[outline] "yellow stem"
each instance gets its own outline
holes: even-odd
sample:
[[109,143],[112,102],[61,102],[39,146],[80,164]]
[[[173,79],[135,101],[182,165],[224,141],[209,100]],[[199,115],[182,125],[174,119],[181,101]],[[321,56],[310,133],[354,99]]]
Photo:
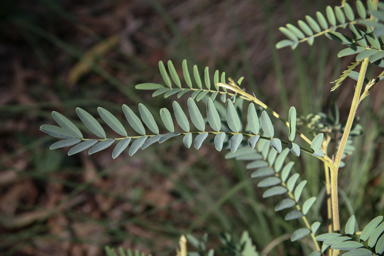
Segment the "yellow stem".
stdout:
[[331,191],[332,213],[333,225],[334,231],[338,232],[340,229],[339,215],[338,200],[338,172],[341,159],[348,139],[356,112],[359,104],[359,100],[363,86],[363,84],[369,61],[369,58],[365,58],[361,65],[360,71],[355,91],[347,121],[342,137],[339,148],[336,155],[333,166],[331,169]]

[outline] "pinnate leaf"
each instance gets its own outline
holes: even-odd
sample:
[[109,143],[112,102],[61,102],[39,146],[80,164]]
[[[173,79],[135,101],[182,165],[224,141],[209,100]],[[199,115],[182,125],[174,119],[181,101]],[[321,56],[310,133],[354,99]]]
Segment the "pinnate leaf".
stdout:
[[226,135],[224,132],[220,132],[222,133],[219,133],[215,136],[214,141],[215,147],[217,151],[221,151],[223,147],[223,145]]
[[241,127],[241,122],[238,115],[236,110],[232,102],[233,101],[227,101],[226,114],[227,122],[229,127],[232,131],[237,133],[240,131]]
[[83,136],[80,130],[67,118],[61,114],[55,111],[53,111],[52,114],[53,117],[56,122],[69,134],[74,138],[79,138],[79,139],[83,138]]
[[50,148],[51,150],[60,148],[72,146],[82,141],[80,139],[76,139],[70,138],[72,139],[61,140],[54,143],[50,146]]
[[115,159],[127,148],[131,140],[131,138],[125,138],[127,139],[120,140],[115,147],[112,153],[112,158]]
[[173,103],[173,107],[176,118],[176,120],[179,125],[185,132],[189,132],[190,130],[190,126],[187,117],[184,112],[180,106],[178,102],[174,101]]
[[46,133],[51,136],[57,138],[61,138],[68,139],[73,138],[72,134],[68,133],[65,129],[61,128],[62,127],[51,125],[45,124],[41,126],[40,125],[40,130],[45,133]]
[[100,138],[106,138],[106,135],[104,130],[100,124],[94,117],[84,110],[78,107],[77,109],[76,107],[76,112],[79,117],[86,127],[93,133]]
[[207,132],[203,132],[205,133],[202,133],[198,135],[195,137],[194,146],[197,149],[201,149],[199,148],[203,145],[202,144],[207,137],[208,137],[208,133]]
[[92,146],[98,142],[98,140],[94,139],[90,140],[87,140],[80,143],[71,148],[68,152],[68,156],[70,156],[78,153],[87,149]]
[[152,83],[142,83],[137,85],[136,84],[135,89],[140,90],[155,90],[159,89],[164,88],[164,86],[160,84]]
[[114,131],[120,135],[126,137],[127,135],[127,133],[125,129],[119,120],[112,114],[107,110],[101,107],[98,107],[97,110],[100,116],[109,127]]
[[297,230],[296,230],[293,234],[291,238],[291,242],[296,241],[308,235],[309,233],[310,235],[310,230],[307,228],[301,228]]
[[204,131],[205,129],[205,123],[200,111],[197,106],[195,102],[192,98],[189,98],[188,101],[188,108],[190,117],[195,127],[200,131]]
[[218,131],[221,129],[221,122],[220,117],[216,108],[214,104],[212,99],[209,98],[207,101],[207,115],[209,124],[213,130],[217,132]]
[[124,114],[129,124],[135,131],[141,135],[145,135],[145,129],[140,119],[128,106],[124,104],[122,107],[123,111]]
[[171,132],[174,132],[174,126],[172,118],[170,112],[167,108],[162,108],[160,111],[160,115],[163,123],[167,130]]
[[171,80],[170,79],[168,74],[162,61],[159,61],[159,67],[160,73],[166,85],[170,88],[172,88]]
[[96,153],[105,149],[112,145],[114,143],[114,139],[106,139],[108,140],[101,141],[96,144],[90,148],[90,150],[88,152],[89,155]]
[[236,152],[241,143],[243,139],[243,135],[241,134],[237,134],[233,135],[230,141],[230,148],[232,152]]
[[141,137],[135,140],[132,144],[129,150],[129,155],[132,156],[141,148],[147,139],[149,137],[145,136],[142,136],[144,137]]
[[146,126],[155,134],[157,134],[159,133],[159,129],[150,111],[149,111],[141,102],[138,107],[139,107],[139,110],[141,118]]

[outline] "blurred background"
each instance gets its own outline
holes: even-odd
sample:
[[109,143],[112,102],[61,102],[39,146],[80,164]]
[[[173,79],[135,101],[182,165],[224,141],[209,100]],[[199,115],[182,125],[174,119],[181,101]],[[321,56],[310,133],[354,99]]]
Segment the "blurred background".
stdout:
[[[58,111],[80,124],[74,110],[78,106],[97,116],[96,107],[103,106],[124,121],[120,105],[126,104],[135,108],[140,101],[156,114],[161,107],[169,107],[174,99],[151,98],[152,92],[135,90],[134,85],[145,82],[162,83],[157,62],[171,60],[181,75],[181,60],[188,59],[189,65],[196,64],[201,68],[209,65],[211,72],[218,69],[236,80],[244,75],[243,86],[283,116],[287,117],[289,106],[294,105],[301,115],[328,111],[330,104],[335,101],[340,109],[341,121],[345,121],[353,94],[354,80],[347,80],[336,92],[330,93],[331,84],[352,61],[353,57],[340,60],[335,56],[342,46],[323,38],[316,39],[313,48],[303,44],[293,51],[287,48],[277,51],[273,45],[284,37],[277,28],[304,18],[307,14],[314,17],[317,10],[324,13],[326,5],[337,5],[340,1],[298,1],[263,0],[223,1],[183,0],[1,0],[0,14],[0,255],[83,255],[92,256],[103,255],[104,245],[120,246],[158,255],[174,255],[180,235],[190,233],[199,238],[207,232],[210,246],[221,248],[217,236],[221,231],[239,235],[247,229],[260,252],[276,241],[278,245],[270,251],[270,255],[301,255],[308,252],[308,239],[292,244],[287,235],[301,225],[301,221],[285,222],[283,213],[274,213],[274,206],[281,198],[265,200],[242,162],[224,161],[224,153],[216,152],[208,142],[199,150],[185,148],[179,138],[149,148],[130,158],[126,152],[114,161],[111,157],[112,148],[90,156],[85,152],[68,157],[65,150],[48,150],[55,140],[39,131],[40,124],[53,123],[51,111]],[[362,227],[376,215],[384,214],[384,181],[382,177],[384,163],[383,108],[384,87],[379,83],[371,95],[362,103],[358,114],[365,133],[355,140],[356,153],[350,156],[340,174],[340,198],[342,224],[353,213]],[[325,224],[324,175],[320,162],[305,156],[296,159],[296,169],[308,182],[305,198],[319,195],[310,221],[318,220]],[[286,127],[280,126],[280,134],[286,136]],[[368,77],[379,71],[370,69]],[[185,105],[186,96],[179,101]]]

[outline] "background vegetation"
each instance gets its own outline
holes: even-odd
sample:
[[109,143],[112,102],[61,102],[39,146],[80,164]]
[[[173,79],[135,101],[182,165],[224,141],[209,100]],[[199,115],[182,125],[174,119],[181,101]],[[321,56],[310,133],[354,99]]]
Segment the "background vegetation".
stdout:
[[[159,255],[174,255],[180,233],[191,233],[200,238],[204,232],[211,236],[213,245],[220,243],[214,236],[225,231],[240,235],[242,230],[248,230],[258,249],[269,248],[274,238],[284,241],[296,225],[284,222],[283,215],[273,211],[276,200],[262,200],[261,192],[249,178],[249,173],[241,162],[223,160],[223,156],[207,144],[198,151],[185,149],[178,139],[150,148],[132,158],[126,154],[113,161],[109,152],[102,152],[89,157],[86,153],[68,157],[60,150],[50,151],[51,138],[39,132],[40,125],[51,119],[50,112],[56,110],[77,120],[74,109],[77,105],[95,115],[97,106],[102,106],[123,118],[121,104],[133,106],[140,102],[148,101],[147,107],[153,110],[172,104],[170,100],[151,97],[150,92],[135,92],[134,85],[143,82],[162,82],[157,65],[158,61],[171,59],[179,72],[183,58],[199,65],[222,70],[235,79],[245,76],[243,85],[282,115],[287,116],[282,110],[293,104],[301,115],[326,111],[334,100],[340,109],[341,121],[345,121],[354,85],[352,80],[345,82],[342,89],[330,94],[331,83],[353,59],[337,60],[338,46],[323,38],[316,40],[313,47],[301,47],[293,52],[289,49],[276,50],[274,44],[283,38],[277,27],[323,10],[327,4],[334,5],[339,1],[277,1],[257,0],[231,1],[113,0],[20,1],[3,0],[0,18],[0,255],[103,255],[103,245],[121,246]],[[343,224],[353,212],[362,227],[373,217],[384,213],[384,180],[382,176],[384,165],[384,135],[381,128],[384,124],[384,88],[378,84],[370,100],[363,102],[358,114],[365,130],[354,145],[361,153],[350,156],[340,176],[341,196],[341,220]],[[314,159],[303,155],[295,169],[306,174],[308,195],[319,195],[317,209],[324,209],[323,214],[312,217],[326,223],[326,208],[321,199],[324,193],[321,165]],[[299,244],[293,245],[288,241],[289,254],[296,255],[301,253]],[[274,255],[285,255],[281,245],[271,250]],[[304,170],[303,165],[311,166]]]

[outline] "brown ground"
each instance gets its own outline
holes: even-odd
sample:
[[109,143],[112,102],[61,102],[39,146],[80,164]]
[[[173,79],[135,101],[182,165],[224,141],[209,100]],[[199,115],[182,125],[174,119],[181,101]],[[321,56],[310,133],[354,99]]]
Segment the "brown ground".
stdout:
[[[121,157],[115,161],[110,158],[111,149],[90,157],[86,153],[67,158],[63,150],[49,151],[50,139],[39,131],[39,125],[53,122],[49,114],[53,109],[74,118],[74,107],[80,106],[90,111],[101,105],[118,113],[121,104],[133,105],[142,102],[157,108],[170,102],[159,99],[152,100],[149,93],[132,91],[133,86],[141,82],[161,82],[156,63],[172,59],[179,72],[181,59],[188,58],[190,62],[221,69],[236,77],[245,76],[244,86],[257,92],[259,97],[280,111],[279,94],[261,1],[148,0],[76,0],[58,1],[59,6],[47,1],[10,1],[0,24],[0,193],[0,255],[81,255],[94,256],[103,254],[101,246],[107,244],[122,246],[160,255],[165,251],[173,254],[179,230],[187,228],[198,212],[204,212],[204,194],[186,173],[196,168],[212,170],[211,165],[220,174],[231,178],[230,166],[222,162],[222,157],[208,146],[192,154],[176,143],[143,152],[137,158]],[[295,103],[297,75],[292,68],[293,53],[288,49],[279,50],[285,84],[291,104]],[[268,1],[271,14],[267,16],[270,20],[275,40],[283,38],[277,28],[287,23],[286,6],[281,0]],[[329,95],[330,82],[338,72],[333,71],[335,48],[329,55],[325,72],[324,99]],[[294,19],[302,18],[305,12],[313,15],[316,5],[295,0],[292,9]],[[176,187],[184,182],[192,193],[199,193],[186,202]],[[346,112],[350,92],[339,94],[342,114]],[[378,110],[382,101],[381,93],[373,95],[372,108]],[[215,189],[208,184],[219,184],[217,180],[208,180],[206,190],[216,198]],[[92,69],[84,63],[84,58],[96,65]],[[310,50],[306,45],[300,50],[304,56]],[[316,67],[308,67],[310,74],[316,75]],[[97,52],[101,59],[88,57]],[[313,56],[318,57],[321,53],[315,50]],[[321,106],[328,105],[326,100]]]

